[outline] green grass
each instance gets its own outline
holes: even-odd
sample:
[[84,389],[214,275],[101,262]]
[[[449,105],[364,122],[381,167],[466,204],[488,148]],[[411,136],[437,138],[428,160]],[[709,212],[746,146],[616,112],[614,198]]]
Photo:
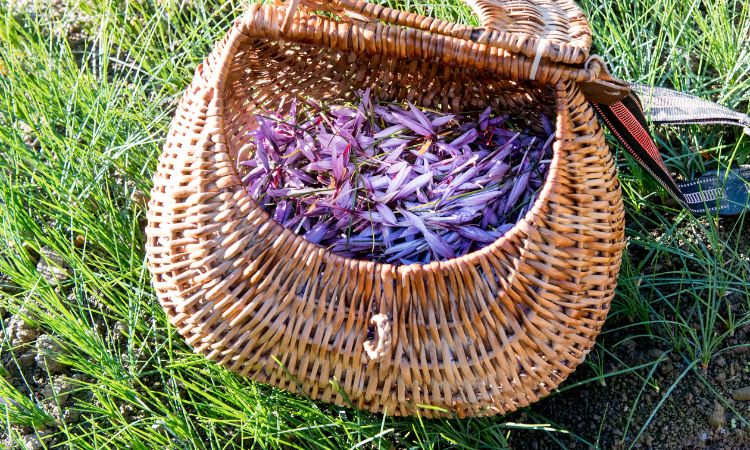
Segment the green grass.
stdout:
[[[81,376],[75,383],[80,423],[57,422],[44,402],[0,379],[0,411],[4,426],[0,432],[19,442],[21,426],[58,435],[65,448],[264,448],[504,448],[520,432],[594,445],[602,436],[574,436],[529,408],[522,424],[518,417],[462,420],[395,419],[322,404],[245,380],[192,353],[168,323],[149,284],[143,250],[145,207],[136,193],[147,192],[173,108],[196,67],[242,9],[242,4],[209,0],[148,2],[115,2],[88,0],[73,5],[92,41],[75,47],[59,37],[72,15],[20,14],[0,5],[0,223],[0,269],[18,285],[14,291],[0,294],[0,305],[13,313],[20,312],[35,326],[59,338],[65,362]],[[603,336],[647,337],[686,361],[677,383],[728,351],[728,338],[750,323],[750,269],[745,220],[696,219],[670,205],[651,180],[629,161],[621,159],[621,177],[627,206],[629,246],[607,329]],[[720,2],[684,0],[582,1],[594,29],[596,52],[605,56],[614,74],[628,80],[675,87],[747,112],[750,92],[750,0]],[[730,163],[747,163],[750,141],[737,129],[690,127],[662,130],[659,139],[668,156],[667,165],[687,177],[704,170],[703,153]],[[644,389],[654,389],[652,374],[661,361],[609,371],[605,362],[617,359],[615,344],[599,344],[586,363],[592,376],[561,386],[561,391],[586,388],[628,374],[640,376]],[[56,251],[71,269],[71,277],[58,286],[51,285],[37,272],[35,260],[44,247]],[[468,10],[452,0],[439,6],[403,0],[398,5],[466,23],[475,23]],[[636,440],[657,417],[672,388],[662,385],[663,399],[634,434]],[[728,295],[741,307],[728,308]],[[2,352],[10,352],[9,341],[3,340]],[[39,142],[29,147],[27,133]]]

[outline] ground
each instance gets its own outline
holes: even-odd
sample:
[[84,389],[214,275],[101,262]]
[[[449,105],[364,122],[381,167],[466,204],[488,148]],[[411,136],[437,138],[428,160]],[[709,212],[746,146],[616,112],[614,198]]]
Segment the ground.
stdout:
[[[240,378],[192,353],[168,324],[150,286],[144,260],[145,198],[173,108],[197,65],[245,5],[208,0],[140,2],[79,1],[73,2],[14,2],[0,7],[5,23],[0,30],[0,231],[0,313],[1,317],[0,439],[7,448],[314,448],[712,448],[750,448],[750,225],[744,218],[691,217],[656,189],[655,183],[619,153],[618,162],[626,206],[628,246],[607,326],[584,364],[553,395],[524,410],[502,417],[459,420],[432,420],[387,418],[314,402]],[[747,113],[750,100],[750,1],[614,0],[610,2],[580,1],[594,27],[594,50],[605,57],[615,75],[633,81],[682,89]],[[724,127],[659,128],[657,138],[670,168],[681,178],[700,173],[708,160],[747,164],[750,141],[741,131]],[[436,6],[401,2],[405,6],[454,20],[473,21],[454,0]]]

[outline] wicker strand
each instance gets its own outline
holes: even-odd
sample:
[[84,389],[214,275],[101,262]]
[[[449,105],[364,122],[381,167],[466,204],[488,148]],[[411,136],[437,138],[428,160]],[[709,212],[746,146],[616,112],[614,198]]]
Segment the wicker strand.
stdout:
[[364,349],[370,361],[378,361],[385,357],[390,350],[392,341],[391,336],[391,322],[389,317],[384,314],[378,314],[373,316],[369,323],[377,328],[376,329],[377,340],[369,340],[364,343]]
[[288,0],[287,9],[284,19],[281,25],[281,29],[284,34],[288,33],[292,25],[293,18],[296,13],[299,6],[300,0]]

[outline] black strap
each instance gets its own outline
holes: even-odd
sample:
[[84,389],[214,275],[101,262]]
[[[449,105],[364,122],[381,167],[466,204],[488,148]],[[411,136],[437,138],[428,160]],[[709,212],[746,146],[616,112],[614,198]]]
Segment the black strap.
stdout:
[[721,168],[707,173],[697,179],[679,183],[674,180],[667,168],[650,134],[642,103],[636,93],[649,94],[643,96],[648,100],[647,107],[655,122],[675,124],[706,123],[721,123],[750,127],[750,117],[713,103],[671,90],[662,88],[652,88],[635,85],[627,96],[613,104],[591,103],[602,121],[631,156],[692,213],[717,213],[721,215],[732,215],[750,209],[750,165],[733,168]]

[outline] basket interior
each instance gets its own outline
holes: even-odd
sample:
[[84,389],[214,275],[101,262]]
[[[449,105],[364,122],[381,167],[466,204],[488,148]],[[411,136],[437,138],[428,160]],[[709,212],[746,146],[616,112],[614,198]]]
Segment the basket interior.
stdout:
[[276,110],[290,104],[293,97],[303,100],[309,98],[331,104],[355,101],[358,92],[370,87],[374,99],[387,102],[411,102],[415,105],[443,112],[462,112],[478,110],[491,106],[496,113],[508,113],[517,124],[527,124],[533,129],[540,129],[539,113],[543,112],[551,118],[555,117],[555,101],[551,87],[521,82],[498,80],[491,75],[473,68],[451,66],[428,60],[410,60],[390,59],[339,51],[334,49],[294,43],[279,44],[273,41],[253,40],[237,51],[225,87],[225,124],[230,154],[239,170],[238,162],[247,158],[249,132],[256,127],[255,114]]
[[[329,48],[296,43],[281,44],[266,40],[251,40],[236,52],[225,86],[224,97],[225,105],[224,118],[229,154],[240,177],[244,176],[248,169],[240,163],[248,158],[253,150],[251,132],[258,126],[254,116],[278,110],[284,111],[294,97],[298,100],[313,99],[325,104],[340,104],[357,101],[357,97],[362,90],[370,87],[373,100],[387,102],[411,102],[418,106],[442,112],[463,113],[470,111],[481,111],[489,106],[498,114],[508,114],[513,127],[541,133],[540,113],[544,113],[555,122],[556,107],[553,87],[496,79],[493,75],[473,68],[451,66],[428,60],[404,60],[365,56],[351,52],[343,52]],[[549,182],[549,172],[545,177],[545,184]],[[540,194],[535,202],[544,200]],[[483,251],[479,249],[464,256]]]

